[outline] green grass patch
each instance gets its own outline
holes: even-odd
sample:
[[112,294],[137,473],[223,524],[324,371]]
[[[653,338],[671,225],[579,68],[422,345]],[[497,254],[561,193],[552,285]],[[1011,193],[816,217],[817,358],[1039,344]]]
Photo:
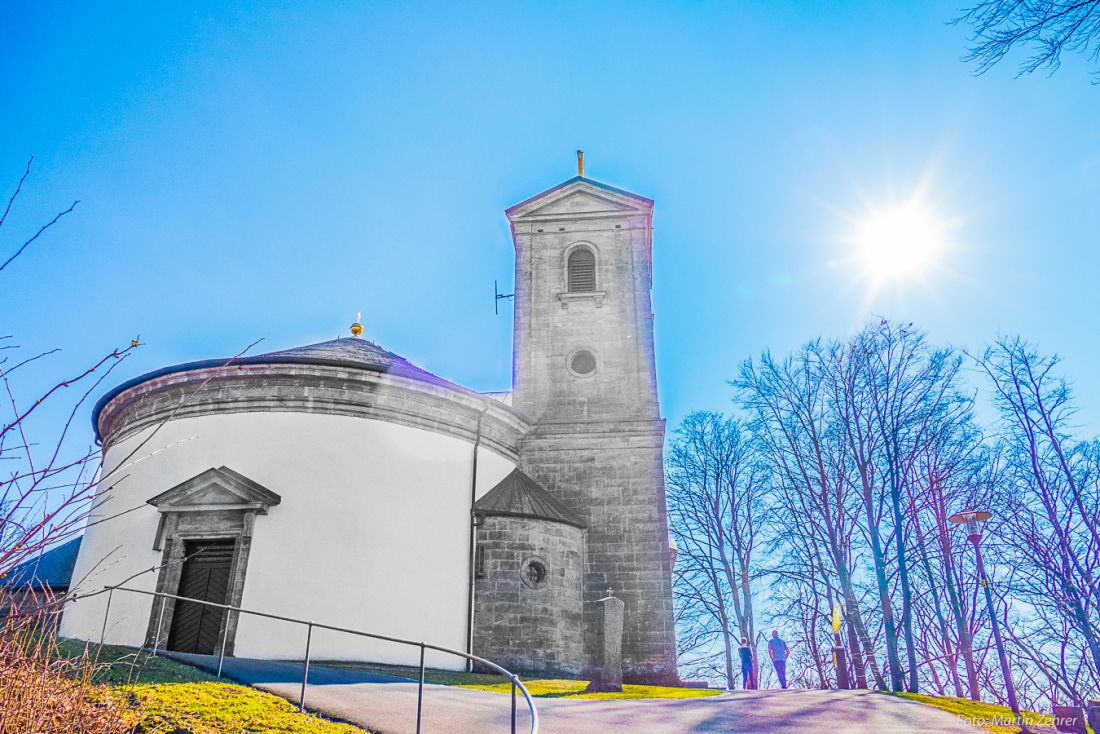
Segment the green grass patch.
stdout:
[[142,732],[172,732],[181,728],[196,734],[215,734],[253,732],[271,732],[281,734],[362,734],[362,730],[349,725],[332,722],[313,715],[300,713],[296,707],[280,697],[243,686],[221,682],[199,682],[193,683],[142,684],[115,689],[136,701],[147,711],[140,723]]
[[[560,679],[534,679],[522,681],[532,696],[547,698],[567,698],[609,700],[623,700],[665,698],[695,698],[719,695],[722,691],[709,689],[640,685],[624,684],[622,693],[586,693],[587,681]],[[511,684],[506,682],[491,685],[464,683],[457,686],[464,688],[510,693]]]
[[94,679],[105,695],[130,704],[143,711],[137,731],[143,734],[168,734],[181,729],[196,734],[242,734],[248,732],[273,732],[277,734],[364,734],[362,729],[298,711],[297,707],[278,696],[215,678],[195,668],[161,657],[152,658],[148,653],[125,647],[89,645],[72,640],[58,639],[57,656],[75,661],[85,654],[97,665]]
[[[546,698],[570,698],[612,700],[662,698],[696,698],[721,694],[721,690],[691,688],[635,685],[624,685],[622,693],[584,693],[589,682],[581,680],[559,679],[524,679],[522,681],[532,696]],[[471,689],[505,693],[510,693],[512,684],[500,675],[429,669],[425,669],[425,682]],[[417,667],[343,662],[317,662],[321,666],[390,675],[416,681],[420,675]]]
[[[887,693],[891,695],[922,703],[955,714],[968,723],[995,734],[1015,734],[1021,730],[1014,723],[1014,716],[1010,708],[987,702],[977,702],[962,698],[905,693]],[[1022,713],[1028,725],[1038,727],[1054,727],[1053,715],[1029,712]]]
[[133,684],[188,683],[222,681],[194,667],[178,663],[162,656],[152,658],[147,651],[139,651],[132,648],[108,645],[101,646],[68,639],[57,639],[57,653],[59,657],[74,660],[79,658],[87,652],[89,659],[97,666],[93,681],[113,686]]

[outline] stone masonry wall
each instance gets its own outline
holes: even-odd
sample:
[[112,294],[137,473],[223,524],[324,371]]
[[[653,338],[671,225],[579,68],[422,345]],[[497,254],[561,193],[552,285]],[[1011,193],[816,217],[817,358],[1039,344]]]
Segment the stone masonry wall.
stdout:
[[[543,520],[518,517],[490,516],[481,518],[477,534],[484,576],[475,579],[474,653],[515,672],[579,676],[583,674],[582,584],[584,531],[574,526]],[[526,560],[542,563],[547,575],[541,585],[524,576]]]
[[[584,593],[585,663],[590,669],[597,661],[598,600],[610,589],[625,602],[623,657],[624,681],[676,682],[677,678],[663,462],[664,425],[657,400],[651,297],[651,200],[577,178],[509,209],[516,251],[513,406],[536,422],[536,427],[521,440],[519,467],[582,517],[587,523]],[[568,256],[576,247],[588,247],[597,255],[595,293],[568,293],[567,270]],[[578,349],[593,353],[597,370],[580,376],[568,367]]]
[[[541,227],[564,232],[517,232],[515,339],[513,405],[535,420],[659,418],[654,361],[647,218],[634,215],[620,215],[604,221],[567,222],[565,227]],[[569,294],[566,281],[566,260],[574,247],[587,247],[596,253],[596,294]],[[594,354],[599,368],[590,376],[579,377],[566,368],[569,357],[581,348]]]
[[585,659],[590,669],[598,660],[600,612],[597,600],[607,595],[607,589],[624,602],[623,667],[625,682],[676,683],[677,678],[667,521],[662,474],[663,421],[636,424],[612,423],[541,426],[524,440],[521,453],[523,470],[582,516],[587,523],[586,552],[587,559],[584,585]]

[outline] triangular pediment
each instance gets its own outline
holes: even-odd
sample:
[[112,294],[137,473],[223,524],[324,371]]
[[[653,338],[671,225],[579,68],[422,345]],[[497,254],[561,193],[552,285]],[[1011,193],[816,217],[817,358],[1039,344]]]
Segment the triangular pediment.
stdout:
[[162,512],[187,512],[219,510],[246,510],[265,514],[268,508],[281,502],[281,496],[227,467],[223,466],[207,470],[146,501]]
[[636,207],[627,206],[622,202],[584,190],[577,190],[564,197],[558,198],[525,213],[528,216],[567,215],[582,213],[632,212],[637,211]]
[[652,210],[653,203],[650,199],[588,179],[576,177],[510,208],[506,212],[510,220],[541,219],[590,215],[647,214]]

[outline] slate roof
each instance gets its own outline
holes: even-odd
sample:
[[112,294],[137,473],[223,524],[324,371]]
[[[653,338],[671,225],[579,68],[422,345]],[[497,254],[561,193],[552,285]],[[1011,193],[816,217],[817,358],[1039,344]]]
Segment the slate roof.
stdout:
[[397,354],[388,351],[374,343],[362,338],[339,338],[333,340],[264,354],[238,360],[247,364],[268,363],[321,364],[357,368],[392,374],[446,387],[461,387],[453,383],[416,366]]
[[24,587],[29,586],[35,589],[49,588],[55,590],[64,590],[69,587],[82,539],[81,535],[15,567],[7,576],[0,580],[0,584],[10,587]]
[[329,341],[257,355],[248,355],[232,359],[225,358],[196,361],[166,367],[147,373],[124,382],[107,392],[96,404],[92,414],[92,421],[97,442],[101,437],[99,431],[99,416],[104,407],[119,394],[137,385],[165,375],[232,365],[283,364],[311,364],[360,369],[399,376],[438,386],[469,392],[467,388],[458,385],[414,365],[402,357],[362,338],[338,338]]
[[474,504],[474,513],[479,515],[524,517],[547,520],[572,525],[583,529],[587,526],[580,517],[531,478],[516,468],[491,490]]

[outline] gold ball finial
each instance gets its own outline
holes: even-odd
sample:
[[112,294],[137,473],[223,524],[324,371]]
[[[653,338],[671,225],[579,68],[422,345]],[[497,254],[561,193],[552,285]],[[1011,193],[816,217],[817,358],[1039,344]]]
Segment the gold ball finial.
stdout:
[[363,331],[363,327],[360,322],[361,318],[361,312],[357,314],[357,318],[355,322],[351,325],[350,330],[354,338],[359,338]]

